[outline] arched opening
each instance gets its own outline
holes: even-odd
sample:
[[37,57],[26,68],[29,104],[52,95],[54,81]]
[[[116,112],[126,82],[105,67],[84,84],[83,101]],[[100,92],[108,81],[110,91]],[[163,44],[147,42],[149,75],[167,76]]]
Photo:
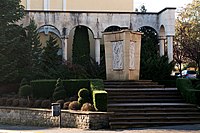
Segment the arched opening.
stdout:
[[49,25],[45,25],[43,26],[38,29],[40,39],[40,43],[41,42],[43,47],[47,46],[46,45],[46,41],[49,40],[50,36],[56,39],[57,43],[57,44],[59,47],[60,48],[58,52],[58,55],[62,55],[62,41],[60,35],[59,30],[53,26]]
[[[67,49],[67,53],[68,61],[72,62],[73,60],[73,51],[76,49],[73,49],[74,40],[77,36],[77,35],[78,34],[78,36],[80,35],[81,35],[80,38],[81,39],[80,42],[83,38],[85,40],[89,40],[88,45],[89,45],[89,49],[87,49],[88,52],[90,53],[88,53],[91,58],[95,58],[95,44],[94,35],[91,29],[87,27],[82,25],[77,25],[79,26],[76,26],[72,29],[70,31],[68,40],[67,45],[68,43]],[[81,51],[82,50],[87,50],[85,48],[88,46],[80,46]],[[75,35],[75,31],[78,32],[78,33],[76,33]]]
[[107,27],[104,31],[105,32],[109,32],[120,31],[122,29],[118,26],[111,26]]
[[159,40],[160,40],[159,44],[160,52],[160,56],[167,55],[167,50],[166,39],[165,35],[166,37],[165,33],[165,29],[163,25],[161,25],[160,29],[159,33],[160,31],[159,36]]

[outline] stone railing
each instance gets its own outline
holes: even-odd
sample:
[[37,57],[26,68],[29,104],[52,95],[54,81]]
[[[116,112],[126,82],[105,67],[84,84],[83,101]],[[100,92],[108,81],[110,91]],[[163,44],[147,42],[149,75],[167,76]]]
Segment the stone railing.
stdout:
[[[1,124],[20,125],[39,126],[54,127],[58,127],[59,125],[59,117],[53,117],[50,109],[42,109],[28,108],[8,107],[0,107],[0,122]],[[61,119],[61,126],[65,128],[72,128],[91,129],[99,129],[108,128],[109,116],[110,113],[104,112],[86,112],[76,111],[66,110],[62,110]]]

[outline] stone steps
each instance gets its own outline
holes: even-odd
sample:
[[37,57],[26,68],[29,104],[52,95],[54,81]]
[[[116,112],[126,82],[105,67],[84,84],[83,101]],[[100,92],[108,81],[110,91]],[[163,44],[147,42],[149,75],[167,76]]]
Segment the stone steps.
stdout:
[[113,129],[124,128],[146,127],[151,126],[165,126],[169,125],[190,124],[195,124],[200,123],[200,111],[195,105],[186,103],[185,102],[176,88],[164,88],[164,86],[158,84],[148,80],[148,81],[142,80],[144,81],[105,81],[105,89],[108,93],[108,112],[114,112],[114,114],[109,118],[110,122],[110,127]]

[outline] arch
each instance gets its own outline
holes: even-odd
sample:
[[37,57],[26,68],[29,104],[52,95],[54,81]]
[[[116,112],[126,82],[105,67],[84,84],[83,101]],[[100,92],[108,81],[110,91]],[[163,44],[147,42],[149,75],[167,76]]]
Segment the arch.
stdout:
[[120,31],[121,29],[119,26],[113,25],[108,27],[103,31],[106,32],[111,32],[116,31]]
[[68,35],[67,44],[68,44],[67,47],[67,56],[69,61],[72,61],[72,55],[73,47],[73,43],[74,35],[76,27],[81,26],[86,27],[88,30],[89,37],[90,47],[90,56],[93,58],[95,58],[95,42],[94,38],[95,38],[94,32],[90,29],[91,28],[84,25],[77,25],[75,26],[69,31]]
[[52,37],[57,38],[57,44],[58,44],[60,48],[58,52],[59,55],[62,55],[63,54],[62,50],[63,48],[62,44],[61,35],[59,31],[55,26],[49,25],[44,25],[40,27],[39,26],[38,30],[37,30],[40,36],[40,40],[44,48],[45,44],[45,42],[49,39],[49,35],[54,36]]
[[49,32],[51,32],[55,34],[60,38],[61,38],[61,36],[60,32],[55,26],[49,25],[44,25],[40,27],[39,26],[38,31],[39,33],[43,33],[42,32],[46,35],[48,35]]
[[158,34],[157,30],[150,26],[141,26],[141,27],[136,30],[140,32],[142,32],[140,31],[144,29],[142,28],[146,28],[147,29],[146,33],[147,32],[151,30],[153,30],[154,31],[156,36],[158,36]]
[[161,25],[160,28],[159,32],[159,36],[164,37],[165,35],[165,29],[164,25]]

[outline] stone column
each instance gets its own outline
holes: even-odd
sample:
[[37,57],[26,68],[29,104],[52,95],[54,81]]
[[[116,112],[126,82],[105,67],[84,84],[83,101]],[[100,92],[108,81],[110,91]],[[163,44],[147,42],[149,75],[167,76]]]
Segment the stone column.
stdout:
[[169,62],[173,61],[173,36],[172,35],[168,35],[167,37],[167,41],[168,53]]
[[66,61],[67,61],[67,44],[68,38],[63,38],[62,41],[62,48],[63,60]]
[[64,11],[68,10],[66,8],[66,0],[63,0],[63,11]]
[[44,4],[43,7],[44,5],[44,10],[48,10],[49,8],[49,0],[44,0]]
[[97,61],[99,65],[100,63],[100,38],[95,38],[95,57],[96,63]]
[[30,10],[30,0],[27,0],[26,3],[26,9],[29,10]]
[[160,51],[159,49],[160,53],[160,56],[163,56],[165,51],[165,38],[162,36],[161,35],[159,41],[160,39],[160,44],[159,42],[160,46]]

